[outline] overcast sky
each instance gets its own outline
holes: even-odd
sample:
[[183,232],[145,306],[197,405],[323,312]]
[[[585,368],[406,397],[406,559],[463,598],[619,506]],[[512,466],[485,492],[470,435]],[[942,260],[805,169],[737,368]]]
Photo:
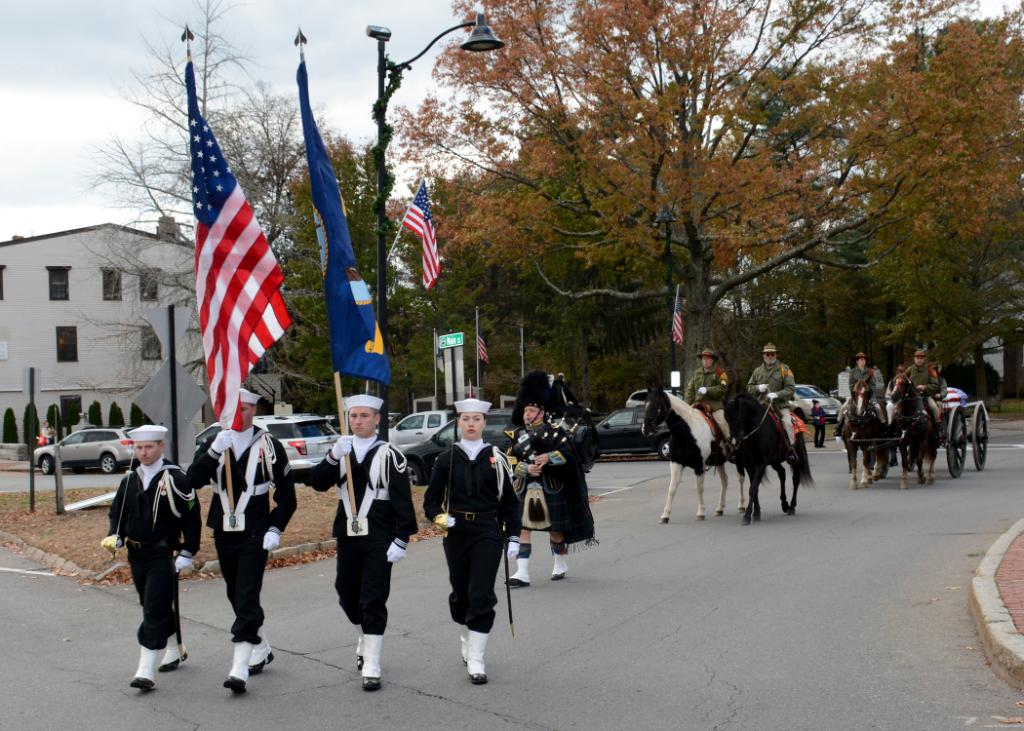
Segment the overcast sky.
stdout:
[[[4,135],[0,135],[0,242],[16,234],[30,236],[106,222],[129,223],[136,213],[118,209],[113,191],[88,189],[92,147],[117,134],[130,140],[140,118],[117,94],[130,81],[130,70],[146,67],[144,39],[176,39],[184,22],[200,22],[192,0],[38,0],[26,3],[6,3],[0,30],[0,105]],[[331,127],[360,141],[375,135],[370,110],[376,91],[376,44],[364,35],[366,24],[386,25],[394,32],[389,51],[399,61],[415,55],[437,33],[463,19],[453,17],[448,0],[249,0],[238,2],[222,28],[234,44],[257,60],[252,74],[282,93],[296,94],[294,76],[298,58],[291,41],[299,24],[309,39],[306,53],[314,105],[323,111]],[[406,76],[391,105],[416,105],[430,85],[434,54],[428,54]],[[981,0],[986,13],[999,12],[1003,0]]]

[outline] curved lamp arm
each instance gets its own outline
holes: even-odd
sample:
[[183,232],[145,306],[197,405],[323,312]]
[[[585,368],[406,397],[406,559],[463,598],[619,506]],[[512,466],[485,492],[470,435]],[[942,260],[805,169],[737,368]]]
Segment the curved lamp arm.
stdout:
[[411,64],[428,52],[436,42],[445,36],[455,31],[464,28],[476,26],[476,21],[468,21],[454,26],[438,34],[419,54],[405,62],[399,64],[389,63],[388,66],[392,72],[411,68]]

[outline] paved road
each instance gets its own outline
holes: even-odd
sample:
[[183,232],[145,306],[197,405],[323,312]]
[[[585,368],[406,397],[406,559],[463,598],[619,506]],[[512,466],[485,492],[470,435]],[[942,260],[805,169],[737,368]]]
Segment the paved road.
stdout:
[[[244,697],[232,698],[220,685],[230,663],[229,615],[221,581],[188,582],[184,601],[190,659],[177,674],[159,677],[158,691],[142,697],[126,686],[136,661],[134,631],[139,615],[132,589],[82,587],[67,579],[0,571],[0,692],[5,697],[0,727],[14,729],[198,728],[407,729],[697,729],[819,730],[1005,728],[997,718],[1024,715],[1014,704],[1022,697],[987,668],[967,608],[968,581],[985,548],[1021,514],[1019,497],[1024,448],[996,445],[990,452],[989,470],[953,480],[941,473],[936,486],[899,491],[895,479],[861,492],[848,491],[843,456],[834,450],[811,453],[818,487],[801,490],[797,517],[781,516],[773,484],[766,492],[764,522],[743,528],[736,513],[697,523],[690,479],[679,494],[671,525],[658,525],[667,473],[665,463],[620,463],[596,467],[593,482],[605,496],[595,507],[601,546],[570,558],[569,578],[555,585],[545,579],[551,560],[540,551],[533,564],[534,586],[514,592],[517,637],[512,639],[500,617],[488,649],[489,686],[470,686],[458,656],[457,630],[447,617],[447,585],[439,541],[415,544],[395,572],[382,692],[363,694],[353,664],[355,633],[343,620],[333,592],[332,561],[271,572],[265,581],[264,602],[277,660]],[[0,551],[0,567],[24,570],[31,564]],[[1024,443],[1024,435],[1002,435],[999,443]]]

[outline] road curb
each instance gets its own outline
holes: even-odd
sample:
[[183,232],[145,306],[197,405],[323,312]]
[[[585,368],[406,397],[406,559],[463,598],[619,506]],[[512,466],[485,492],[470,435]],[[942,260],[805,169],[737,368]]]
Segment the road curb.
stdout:
[[95,572],[81,568],[74,563],[56,554],[51,554],[27,543],[18,536],[0,530],[0,541],[11,543],[24,553],[27,558],[47,566],[56,572],[82,580],[93,580],[96,576]]
[[996,582],[996,574],[1007,551],[1013,542],[1024,530],[1024,519],[1021,519],[993,543],[980,563],[972,580],[969,605],[980,635],[986,656],[996,674],[1015,686],[1024,687],[1024,637],[1017,629],[1010,614],[1001,597]]

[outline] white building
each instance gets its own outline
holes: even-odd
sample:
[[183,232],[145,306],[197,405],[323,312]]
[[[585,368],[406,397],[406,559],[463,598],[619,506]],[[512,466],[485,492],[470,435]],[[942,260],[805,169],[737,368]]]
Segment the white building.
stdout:
[[[21,439],[22,419],[27,400],[25,372],[29,366],[36,368],[36,405],[41,421],[52,403],[60,406],[64,415],[72,401],[78,401],[83,420],[92,401],[100,401],[104,425],[112,402],[119,404],[127,423],[132,400],[164,361],[159,342],[142,314],[148,309],[175,304],[194,309],[193,249],[176,238],[175,220],[164,217],[156,234],[108,224],[0,242],[0,412],[13,407]],[[201,361],[201,347],[198,338],[191,334],[177,347],[179,360],[187,367]]]

